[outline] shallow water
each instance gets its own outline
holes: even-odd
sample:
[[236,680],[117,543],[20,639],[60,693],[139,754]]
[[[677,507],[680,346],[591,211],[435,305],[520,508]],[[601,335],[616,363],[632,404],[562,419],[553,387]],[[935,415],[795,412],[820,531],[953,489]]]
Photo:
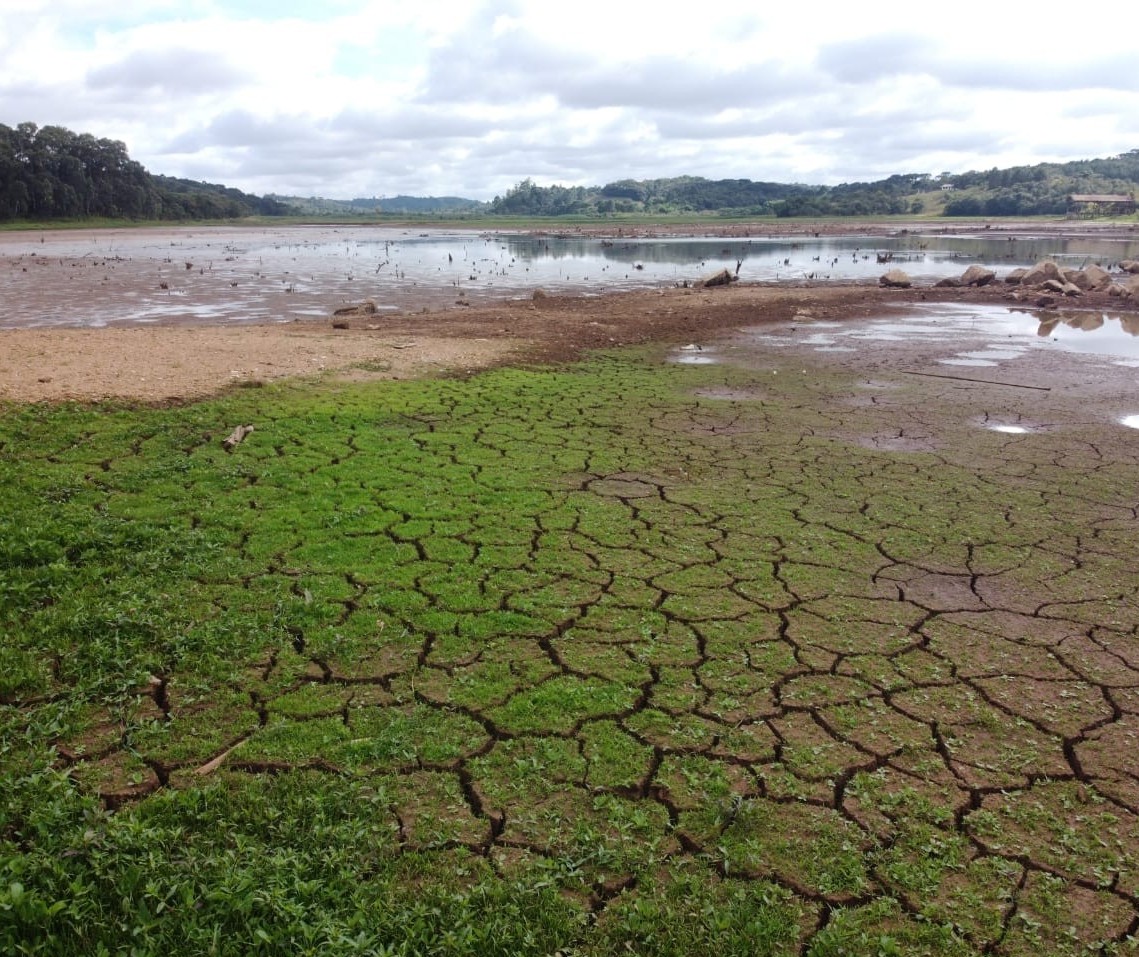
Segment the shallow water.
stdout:
[[[937,360],[944,364],[962,366],[995,366],[1021,358],[1036,350],[1051,349],[1101,355],[1128,367],[1139,364],[1139,317],[1129,314],[1041,311],[992,305],[942,303],[908,307],[905,319],[886,317],[839,328],[830,322],[817,332],[810,331],[825,324],[803,324],[798,327],[808,334],[800,341],[822,351],[853,347],[870,348],[877,342],[919,342],[937,346],[949,353]],[[756,332],[756,337],[770,337],[770,333]],[[943,349],[959,343],[961,350]]]
[[601,239],[567,235],[478,234],[460,231],[421,232],[377,227],[293,226],[267,229],[211,228],[61,231],[6,236],[0,244],[0,327],[59,325],[80,326],[177,321],[220,323],[279,321],[327,316],[338,306],[372,298],[380,310],[414,310],[430,304],[526,297],[535,289],[584,295],[684,284],[724,268],[749,281],[872,280],[895,264],[922,282],[959,274],[976,263],[1004,272],[1049,256],[1069,266],[1139,257],[1139,241],[1052,237],[1014,240],[977,235],[905,234],[896,236]]

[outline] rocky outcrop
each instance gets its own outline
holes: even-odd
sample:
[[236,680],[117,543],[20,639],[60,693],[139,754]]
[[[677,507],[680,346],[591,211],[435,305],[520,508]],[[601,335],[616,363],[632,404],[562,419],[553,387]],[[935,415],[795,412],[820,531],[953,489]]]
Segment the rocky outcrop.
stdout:
[[1139,277],[1129,279],[1129,280],[1121,284],[1113,283],[1108,290],[1109,295],[1126,300],[1139,301]]
[[1067,281],[1056,263],[1050,260],[1044,260],[1029,269],[1021,278],[1021,285],[1034,286],[1044,284],[1047,280]]
[[995,272],[978,265],[971,265],[960,278],[960,283],[965,286],[984,286],[994,281],[996,277]]
[[910,288],[912,285],[912,281],[908,275],[903,271],[899,269],[892,269],[880,277],[879,282],[879,286],[890,288]]
[[1119,263],[1119,268],[1126,273],[1139,274],[1139,260],[1124,260]]
[[[1107,292],[1112,295],[1118,295],[1111,274],[1101,267],[1093,264],[1083,269],[1062,269],[1053,261],[1045,260],[1028,269],[1012,270],[1005,279],[1005,283],[1028,287],[1038,287],[1067,296],[1076,296],[1086,292]],[[1024,294],[1014,293],[1014,298],[1023,298],[1032,294],[1026,290]]]
[[1045,281],[1042,285],[1044,289],[1070,297],[1082,295],[1080,287],[1072,283],[1062,280],[1050,279]]
[[[1092,265],[1081,271],[1087,282],[1087,286],[1081,287],[1091,291],[1105,291],[1112,283],[1112,279],[1110,273],[1098,265]],[[1078,280],[1075,284],[1079,285]]]

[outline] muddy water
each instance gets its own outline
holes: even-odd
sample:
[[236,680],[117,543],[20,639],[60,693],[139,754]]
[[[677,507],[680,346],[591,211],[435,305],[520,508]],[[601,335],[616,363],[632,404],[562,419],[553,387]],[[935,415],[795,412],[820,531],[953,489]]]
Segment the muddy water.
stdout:
[[921,282],[958,274],[975,262],[1003,272],[1048,256],[1070,266],[1139,257],[1139,241],[1057,237],[1013,240],[983,236],[906,234],[893,237],[795,237],[612,239],[441,231],[423,232],[373,227],[296,227],[272,228],[207,228],[20,232],[0,237],[0,327],[73,326],[171,322],[242,323],[325,317],[336,307],[371,297],[380,310],[414,311],[426,307],[528,296],[535,288],[582,295],[683,284],[725,267],[749,281],[872,280],[882,273],[884,258]]

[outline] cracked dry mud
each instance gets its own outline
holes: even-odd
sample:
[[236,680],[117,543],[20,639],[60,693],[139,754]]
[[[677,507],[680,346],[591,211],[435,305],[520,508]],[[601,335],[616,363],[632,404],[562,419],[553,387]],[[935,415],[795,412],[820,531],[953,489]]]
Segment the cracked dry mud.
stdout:
[[[619,941],[633,909],[689,867],[725,888],[756,886],[784,917],[786,935],[771,952],[817,954],[890,939],[905,953],[1115,953],[1139,934],[1139,585],[1134,569],[1139,444],[1109,418],[1102,379],[1093,405],[1077,388],[1039,393],[902,374],[881,356],[865,365],[792,347],[769,354],[730,340],[718,366],[661,365],[661,349],[612,354],[563,371],[491,371],[464,382],[323,384],[298,412],[288,391],[261,390],[229,399],[258,429],[231,457],[217,449],[223,415],[209,409],[193,423],[154,422],[110,453],[80,428],[71,444],[38,453],[85,476],[71,492],[85,506],[141,522],[168,508],[168,521],[224,543],[203,573],[161,587],[180,590],[187,645],[223,641],[233,669],[198,663],[188,650],[165,651],[149,684],[106,708],[90,698],[81,730],[54,743],[72,778],[121,814],[159,794],[228,778],[302,773],[368,783],[390,852],[459,853],[484,860],[503,881],[544,863],[595,930]],[[82,680],[58,659],[46,695],[64,695]],[[1034,423],[1031,434],[1002,435],[979,427],[987,418]],[[9,436],[4,456],[33,454]]]

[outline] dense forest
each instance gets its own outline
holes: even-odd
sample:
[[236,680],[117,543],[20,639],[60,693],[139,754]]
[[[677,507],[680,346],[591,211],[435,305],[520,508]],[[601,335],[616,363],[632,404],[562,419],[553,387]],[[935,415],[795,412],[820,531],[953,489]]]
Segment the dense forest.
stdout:
[[622,180],[600,187],[539,187],[527,178],[501,197],[495,197],[488,208],[491,213],[510,215],[578,215],[624,213],[708,212],[726,210],[741,214],[766,215],[772,213],[775,204],[809,193],[811,187],[750,181],[745,179],[709,180],[700,177],[686,176],[677,178],[640,181]]
[[40,127],[27,121],[13,128],[0,124],[0,221],[102,218],[148,220],[223,219],[257,215],[278,215],[292,211],[286,205],[227,187],[150,174],[140,163],[130,159],[124,143],[73,132],[57,125]]

